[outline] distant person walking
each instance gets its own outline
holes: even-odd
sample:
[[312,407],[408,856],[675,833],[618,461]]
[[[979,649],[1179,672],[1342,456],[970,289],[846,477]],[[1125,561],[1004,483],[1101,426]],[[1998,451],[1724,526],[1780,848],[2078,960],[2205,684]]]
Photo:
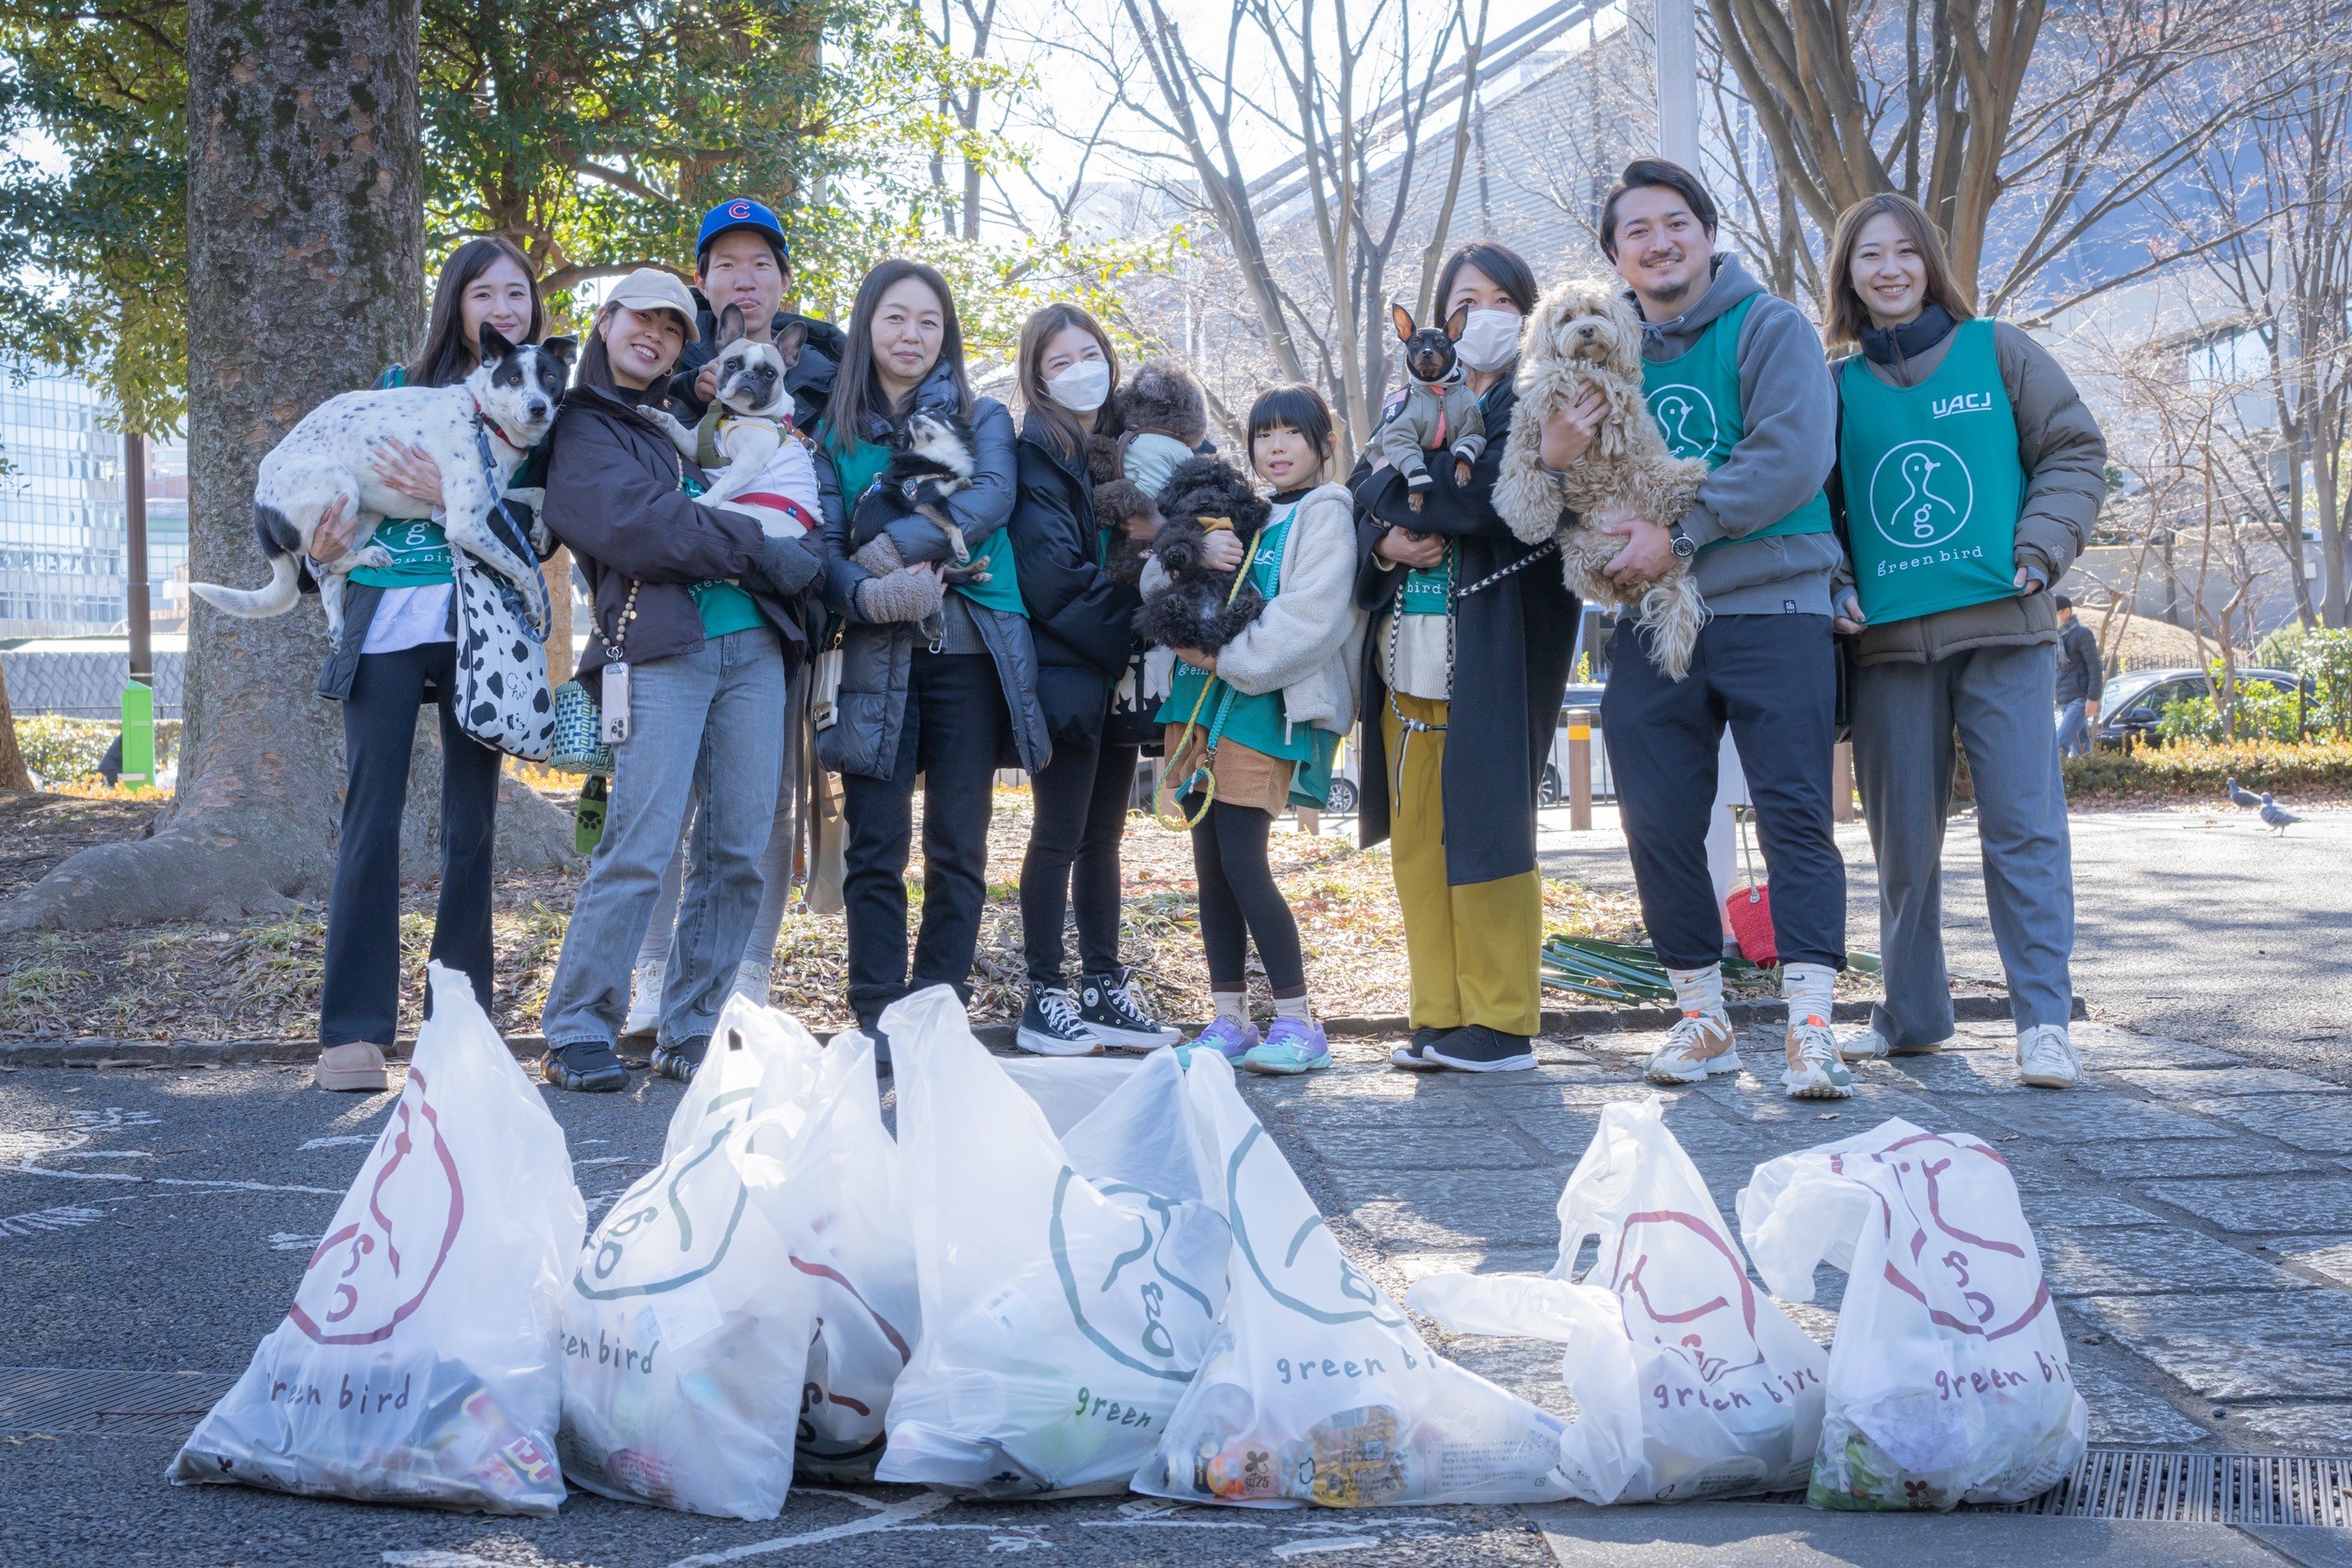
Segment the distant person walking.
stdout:
[[2058,748],[2061,756],[2085,755],[2092,749],[2091,731],[2099,719],[2103,685],[2103,660],[2096,638],[2076,617],[2071,597],[2057,594],[2053,597],[2059,635],[2055,696],[2058,712]]
[[1956,730],[1973,781],[1989,914],[2011,992],[2020,1078],[2031,1086],[2068,1088],[2081,1076],[2069,1031],[2073,917],[2068,826],[2051,711],[2061,637],[2049,593],[2088,540],[2105,491],[2106,443],[2063,369],[2019,328],[1972,316],[1932,221],[1909,198],[1881,193],[1843,214],[1832,243],[1828,339],[1861,348],[1837,367],[1840,468],[1834,482],[1851,565],[1837,584],[1838,629],[1857,637],[1850,704],[1856,769],[1879,879],[1885,995],[1867,1030],[1840,1048],[1847,1059],[1936,1051],[1954,1029],[1940,923],[1940,867]]

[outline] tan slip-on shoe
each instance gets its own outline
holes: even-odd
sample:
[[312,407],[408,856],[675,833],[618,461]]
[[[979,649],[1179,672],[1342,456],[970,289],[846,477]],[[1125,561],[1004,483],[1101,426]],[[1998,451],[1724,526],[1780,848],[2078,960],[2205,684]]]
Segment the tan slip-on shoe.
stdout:
[[372,1093],[385,1091],[389,1085],[384,1051],[374,1044],[354,1042],[323,1048],[314,1070],[314,1084],[324,1091]]

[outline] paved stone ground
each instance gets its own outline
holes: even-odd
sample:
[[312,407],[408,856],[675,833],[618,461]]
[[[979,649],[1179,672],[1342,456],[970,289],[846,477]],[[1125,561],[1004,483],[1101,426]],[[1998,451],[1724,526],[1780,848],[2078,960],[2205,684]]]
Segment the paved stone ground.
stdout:
[[[1742,1042],[1751,1073],[1668,1093],[1668,1119],[1726,1209],[1757,1161],[1899,1116],[1983,1135],[2013,1161],[2058,1297],[2099,1443],[2352,1454],[2352,1092],[2209,1050],[2088,1024],[2082,1037],[2102,1072],[2094,1086],[2061,1094],[2013,1087],[2003,1026],[1971,1026],[1952,1053],[1863,1070],[1862,1093],[1837,1108],[1783,1101],[1768,1033]],[[178,1433],[0,1432],[0,1562],[382,1563],[444,1568],[502,1563],[679,1564],[771,1559],[898,1565],[1033,1551],[1098,1563],[1252,1563],[1330,1552],[1370,1563],[1916,1562],[1929,1550],[1953,1562],[2283,1561],[2238,1532],[2015,1520],[1833,1520],[1787,1506],[1707,1505],[1640,1515],[1568,1510],[1412,1509],[1351,1516],[1173,1509],[1147,1499],[988,1508],[948,1505],[910,1488],[798,1492],[781,1520],[748,1526],[575,1497],[555,1521],[508,1521],[282,1498],[238,1488],[172,1488],[159,1480]],[[236,1372],[276,1319],[390,1100],[316,1094],[299,1069],[248,1067],[208,1071],[23,1070],[0,1076],[0,1361],[17,1365]],[[1439,1268],[1540,1270],[1552,1260],[1558,1192],[1606,1102],[1646,1093],[1637,1068],[1655,1038],[1629,1033],[1545,1044],[1540,1072],[1482,1079],[1412,1078],[1385,1068],[1386,1043],[1344,1042],[1334,1073],[1249,1085],[1254,1101],[1350,1248],[1393,1289]],[[641,1078],[626,1096],[550,1095],[595,1214],[655,1160],[678,1086]],[[1556,1349],[1534,1344],[1460,1338],[1453,1354],[1529,1396],[1565,1410]],[[1820,1302],[1794,1315],[1825,1341],[1833,1328],[1839,1276],[1825,1270]]]
[[[2075,987],[2102,1017],[2142,1032],[2221,1046],[2264,1063],[2352,1085],[2352,812],[2316,810],[2279,837],[2252,813],[2221,805],[2217,809],[2075,813],[2070,817],[2076,893]],[[1984,911],[1981,857],[1972,816],[1950,822],[1943,855],[1945,932],[1952,970],[1998,981],[2001,971]],[[1602,807],[1591,833],[1569,833],[1565,809],[1544,812],[1539,852],[1545,870],[1598,886],[1632,891],[1632,873],[1613,807]],[[1877,948],[1877,882],[1865,826],[1842,823],[1836,837],[1848,867],[1848,942],[1871,951]]]

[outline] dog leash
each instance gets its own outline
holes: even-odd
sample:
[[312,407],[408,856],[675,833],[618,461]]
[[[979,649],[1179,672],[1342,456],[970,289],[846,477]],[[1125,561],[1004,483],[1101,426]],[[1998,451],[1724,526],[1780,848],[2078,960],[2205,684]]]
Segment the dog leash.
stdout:
[[[1518,560],[1489,574],[1466,587],[1455,589],[1452,580],[1455,568],[1455,553],[1450,550],[1448,556],[1446,670],[1450,695],[1455,657],[1455,607],[1464,599],[1556,552],[1557,537],[1544,542]],[[1444,733],[1448,726],[1415,718],[1402,713],[1393,685],[1387,694],[1391,713],[1401,728],[1395,761],[1395,776],[1401,778],[1410,740],[1416,734]],[[1387,668],[1393,680],[1403,615],[1403,598],[1409,579],[1400,579],[1391,608]]]
[[[1212,689],[1223,683],[1227,691],[1211,729],[1210,737],[1199,761],[1180,787],[1168,792],[1167,799],[1177,804],[1199,786],[1204,801],[1199,812],[1187,819],[1179,804],[1172,813],[1154,805],[1154,815],[1163,825],[1177,831],[1189,831],[1204,820],[1215,797],[1215,783],[1212,767],[1216,748],[1238,691],[1213,672],[1204,672],[1208,676],[1174,749],[1169,753],[1170,761],[1183,756],[1199,725],[1199,716]],[[1226,602],[1229,609],[1252,568],[1263,530],[1262,525],[1252,536]],[[1203,519],[1203,523],[1221,522],[1224,531],[1231,532],[1230,519]]]

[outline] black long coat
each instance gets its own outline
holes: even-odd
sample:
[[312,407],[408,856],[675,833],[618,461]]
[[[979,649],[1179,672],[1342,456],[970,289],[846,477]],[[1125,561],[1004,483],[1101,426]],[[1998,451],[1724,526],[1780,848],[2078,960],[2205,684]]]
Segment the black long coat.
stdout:
[[[1448,885],[1468,885],[1508,878],[1535,868],[1537,786],[1555,734],[1574,649],[1581,606],[1564,586],[1556,557],[1547,555],[1459,600],[1455,628],[1454,685],[1441,776]],[[1374,555],[1373,547],[1389,523],[1453,537],[1458,544],[1457,588],[1468,588],[1530,555],[1490,505],[1516,394],[1506,378],[1481,400],[1488,444],[1466,485],[1455,486],[1452,461],[1428,464],[1433,486],[1415,513],[1396,471],[1360,462],[1349,483],[1356,502],[1359,552],[1357,603],[1376,614],[1388,606],[1404,580],[1404,570]],[[1381,726],[1388,704],[1384,639],[1367,637],[1364,656],[1359,843],[1369,848],[1390,835],[1391,800]]]

